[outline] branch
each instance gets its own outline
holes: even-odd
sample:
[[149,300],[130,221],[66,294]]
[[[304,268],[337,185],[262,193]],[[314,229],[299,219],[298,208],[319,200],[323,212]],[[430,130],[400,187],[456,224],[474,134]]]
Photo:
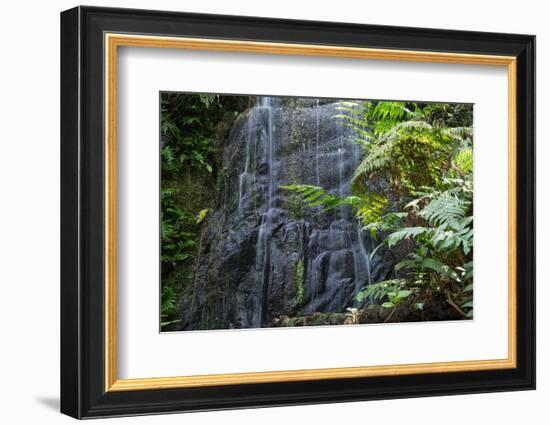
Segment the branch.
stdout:
[[446,300],[449,305],[462,316],[465,318],[468,318],[467,314],[452,300],[451,295],[449,289],[445,289],[445,294],[447,298]]
[[388,322],[396,310],[397,306],[398,305],[394,305],[393,309],[392,310],[385,320],[384,320],[383,324],[384,323]]

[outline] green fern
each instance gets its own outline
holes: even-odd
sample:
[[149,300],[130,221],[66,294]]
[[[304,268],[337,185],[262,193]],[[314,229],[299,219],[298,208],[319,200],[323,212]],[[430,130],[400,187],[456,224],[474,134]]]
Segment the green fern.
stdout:
[[161,330],[165,330],[166,327],[172,324],[182,321],[178,319],[173,319],[177,313],[176,300],[176,294],[174,289],[165,285],[162,289],[161,298],[161,304],[160,308],[161,314]]
[[424,258],[416,254],[412,254],[410,259],[402,261],[395,265],[395,270],[397,271],[409,269],[413,269],[417,273],[421,273],[427,270],[432,271],[458,282],[461,281],[458,273],[450,267],[437,259],[431,258]]
[[396,124],[371,146],[367,155],[355,171],[354,180],[364,175],[374,171],[379,170],[394,163],[399,152],[397,151],[400,145],[410,143],[412,138],[420,139],[422,137],[433,139],[432,128],[428,123],[420,121],[409,121]]
[[420,211],[419,215],[428,221],[432,226],[447,226],[454,227],[459,220],[464,218],[471,205],[470,201],[453,196],[447,192],[443,192],[431,200],[425,208]]
[[413,239],[420,236],[424,235],[432,230],[426,227],[406,227],[402,229],[392,233],[387,237],[386,242],[388,247],[390,248],[396,245],[403,240],[408,239]]
[[166,146],[165,146],[161,149],[161,153],[162,159],[168,163],[169,164],[173,162],[175,158],[174,152],[172,147],[168,145]]
[[[377,283],[362,289],[355,298],[360,301],[369,298],[376,302],[386,300],[383,305],[387,307],[395,307],[412,293],[419,294],[425,290],[430,293],[442,291],[447,282],[467,288],[472,282],[473,218],[472,213],[473,191],[473,161],[471,115],[471,105],[421,104],[410,102],[345,102],[338,104],[338,114],[333,117],[354,131],[353,142],[361,145],[364,157],[353,176],[352,196],[341,198],[327,192],[321,187],[309,185],[289,185],[281,188],[291,191],[309,207],[321,207],[320,211],[327,211],[339,205],[351,205],[363,225],[363,230],[369,231],[373,239],[382,236],[382,242],[371,253],[371,257],[384,246],[401,258],[394,268],[397,279]],[[424,302],[415,303],[422,309]]]
[[294,184],[290,185],[278,186],[282,189],[291,191],[299,195],[303,201],[310,207],[323,206],[323,213],[339,206],[346,205],[357,205],[361,202],[361,198],[354,196],[350,196],[342,198],[331,194],[327,192],[323,188],[312,185],[305,185]]
[[311,185],[302,185],[292,184],[294,185],[279,186],[279,188],[291,191],[298,195],[302,201],[309,207],[323,206],[322,212],[326,212],[337,207],[345,205],[353,206],[356,216],[360,219],[362,223],[366,224],[379,221],[389,202],[387,198],[375,193],[366,193],[361,196],[357,196],[353,195],[344,197],[340,197],[326,192],[323,188]]
[[454,155],[453,160],[453,164],[459,171],[460,169],[461,174],[467,174],[473,172],[473,151],[471,147],[467,147],[460,150]]
[[398,291],[402,288],[406,286],[407,283],[405,279],[392,279],[375,283],[367,286],[357,293],[355,298],[358,302],[362,302],[366,299],[371,299],[374,303],[378,303],[387,297],[389,293],[393,293]]

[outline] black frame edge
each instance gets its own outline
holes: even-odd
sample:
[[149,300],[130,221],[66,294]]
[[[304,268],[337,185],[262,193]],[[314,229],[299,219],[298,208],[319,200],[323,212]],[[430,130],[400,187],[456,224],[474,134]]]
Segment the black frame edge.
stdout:
[[517,342],[518,360],[525,368],[526,389],[536,389],[536,36],[527,36],[524,47],[517,57],[517,208],[517,238],[518,250],[517,254],[518,316],[518,338]]
[[61,141],[60,157],[61,223],[61,256],[61,282],[60,301],[61,305],[60,326],[61,335],[60,344],[61,361],[60,392],[60,412],[76,418],[82,418],[81,403],[82,398],[80,373],[81,363],[81,348],[79,342],[80,331],[79,267],[79,187],[79,155],[80,133],[79,125],[80,97],[80,9],[74,8],[61,13],[61,55],[60,59],[61,79],[60,89],[61,93],[60,127]]

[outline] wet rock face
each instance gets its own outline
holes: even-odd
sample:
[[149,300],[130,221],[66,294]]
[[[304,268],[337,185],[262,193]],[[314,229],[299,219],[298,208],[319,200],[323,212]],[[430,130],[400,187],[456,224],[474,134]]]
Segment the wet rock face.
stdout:
[[303,99],[260,97],[256,105],[237,119],[229,136],[222,144],[224,172],[216,207],[211,209],[201,239],[194,286],[181,305],[182,329],[241,328],[271,326],[274,319],[282,315],[292,316],[301,314],[343,312],[348,307],[355,305],[354,297],[365,285],[385,279],[389,271],[389,264],[380,258],[369,259],[372,242],[361,230],[349,207],[343,207],[327,212],[304,206],[296,195],[279,187],[291,184],[315,184],[334,194],[349,196],[352,174],[361,160],[361,151],[358,145],[352,143],[354,136],[334,115],[338,113],[335,102]]

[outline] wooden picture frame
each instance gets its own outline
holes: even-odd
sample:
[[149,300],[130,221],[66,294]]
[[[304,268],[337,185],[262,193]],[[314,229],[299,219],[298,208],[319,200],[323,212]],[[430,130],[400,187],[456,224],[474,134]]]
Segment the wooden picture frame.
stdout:
[[[78,7],[61,13],[61,214],[61,273],[61,412],[79,418],[299,404],[529,389],[535,385],[535,81],[535,40],[534,36],[378,26],[120,9]],[[117,379],[116,364],[116,121],[116,56],[119,46],[142,46],[164,48],[388,60],[412,62],[500,65],[508,69],[509,167],[508,200],[509,239],[508,244],[508,355],[506,359],[378,366],[136,379]]]

